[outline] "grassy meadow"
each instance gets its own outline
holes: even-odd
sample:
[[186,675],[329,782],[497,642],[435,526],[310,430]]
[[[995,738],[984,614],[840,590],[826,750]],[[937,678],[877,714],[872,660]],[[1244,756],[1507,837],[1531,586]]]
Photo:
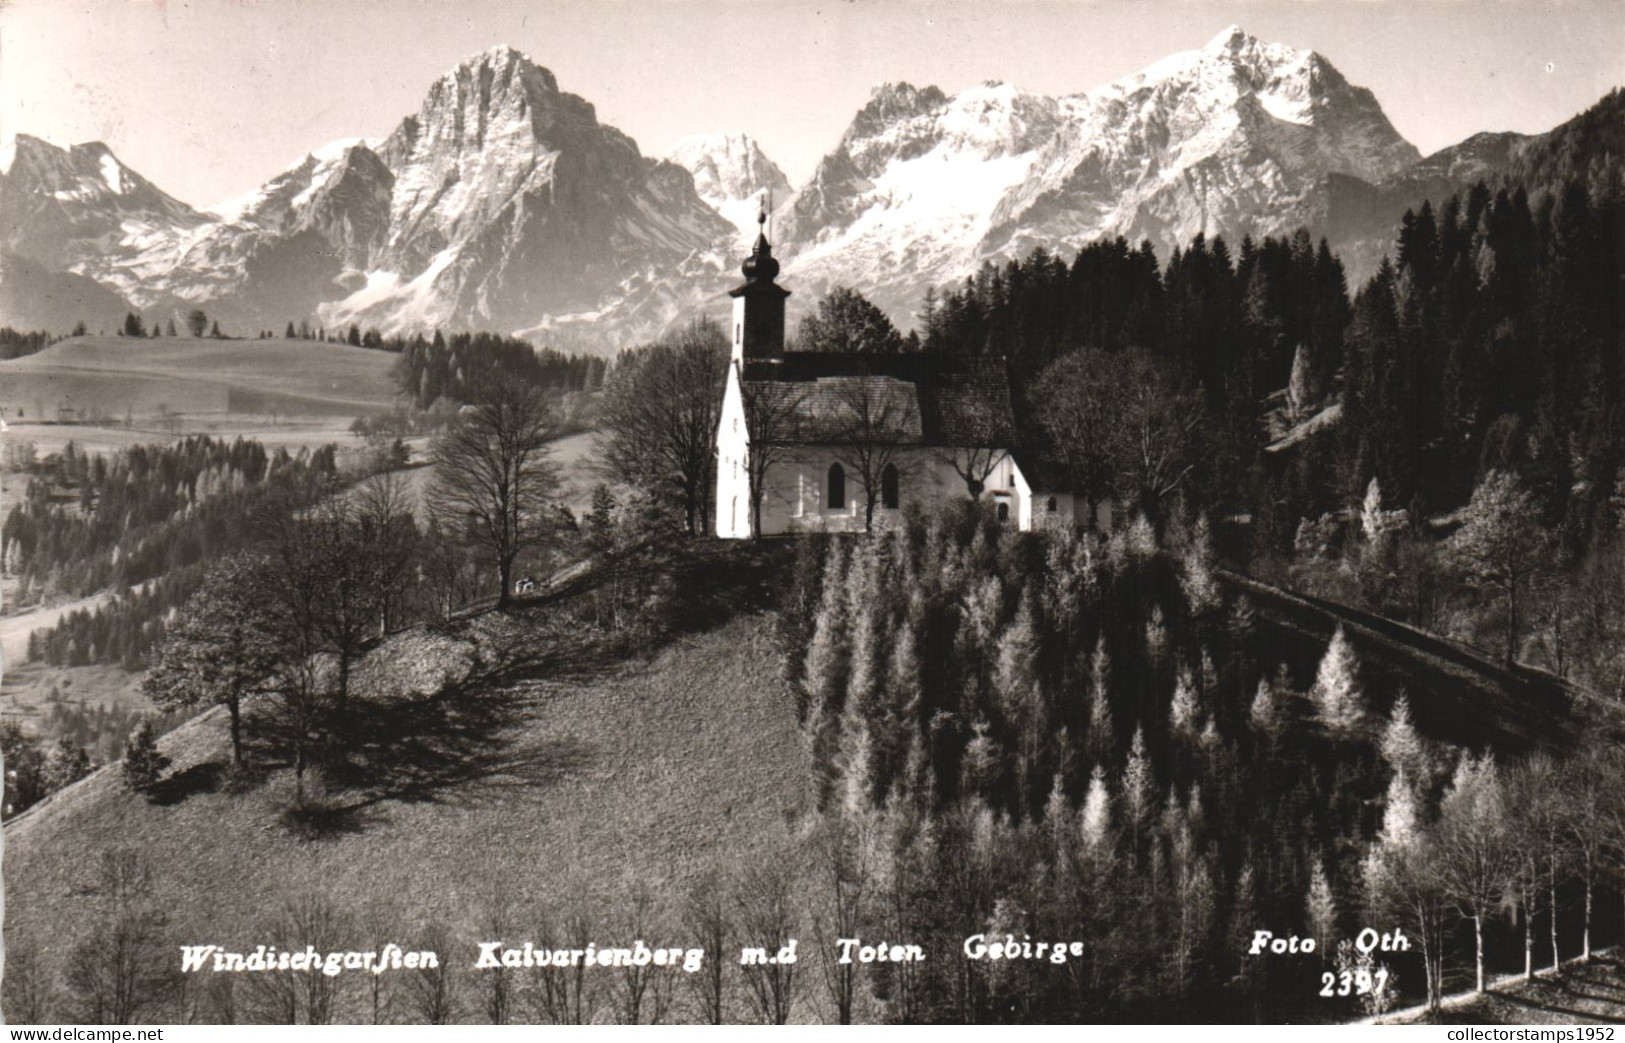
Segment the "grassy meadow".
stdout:
[[60,342],[36,354],[0,363],[0,408],[8,422],[145,420],[173,416],[196,420],[219,417],[350,418],[390,408],[396,393],[389,375],[394,355],[340,344],[293,340],[148,339],[79,337]]
[[[434,754],[416,757],[412,783],[368,803],[320,838],[301,838],[280,823],[293,779],[285,767],[274,767],[246,792],[226,793],[220,773],[229,751],[223,711],[210,711],[164,737],[160,745],[173,761],[170,786],[152,803],[124,788],[116,764],[55,795],[6,826],[7,943],[54,965],[106,914],[95,891],[97,862],[104,848],[137,847],[154,870],[155,903],[170,911],[177,940],[252,949],[286,907],[316,895],[347,914],[345,936],[359,949],[412,940],[435,923],[448,927],[456,973],[469,973],[482,927],[500,914],[510,940],[540,939],[546,918],[568,911],[591,917],[602,944],[633,940],[618,919],[639,894],[653,894],[661,915],[681,911],[677,897],[703,874],[780,861],[799,873],[800,860],[790,854],[806,798],[807,761],[790,698],[779,679],[768,614],[752,613],[670,644],[650,657],[566,665],[547,652],[504,675],[499,698],[512,701],[513,714],[481,738],[480,750],[438,775]],[[432,635],[408,630],[372,654],[357,683],[379,700],[415,698],[467,665],[468,635]],[[517,627],[501,639],[511,647],[567,649],[499,616],[472,625]],[[648,943],[688,944],[680,923],[643,924]],[[344,1019],[365,1020],[357,1008]]]

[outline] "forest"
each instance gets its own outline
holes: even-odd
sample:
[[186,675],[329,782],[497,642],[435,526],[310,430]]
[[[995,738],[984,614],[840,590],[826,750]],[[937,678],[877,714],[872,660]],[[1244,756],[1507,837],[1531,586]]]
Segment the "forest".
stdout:
[[[968,504],[874,536],[804,540],[779,622],[781,651],[814,760],[813,786],[835,847],[828,909],[839,935],[910,938],[932,951],[955,952],[972,924],[993,939],[1084,940],[1084,954],[1057,968],[1041,961],[924,964],[870,981],[884,1019],[906,1021],[1280,1021],[1346,1019],[1484,984],[1486,973],[1544,968],[1620,938],[1625,890],[1624,840],[1625,764],[1610,717],[1592,721],[1578,750],[1494,749],[1465,739],[1468,721],[1428,706],[1429,732],[1416,723],[1437,693],[1421,678],[1373,668],[1341,629],[1314,656],[1292,655],[1246,600],[1221,585],[1205,525],[1155,534],[1143,520],[1106,538],[1067,529],[1014,534]],[[1317,939],[1318,956],[1249,955],[1255,931]],[[1366,972],[1389,983],[1362,996],[1323,994],[1323,975]],[[1358,954],[1351,942],[1366,927],[1411,938],[1408,952]]]

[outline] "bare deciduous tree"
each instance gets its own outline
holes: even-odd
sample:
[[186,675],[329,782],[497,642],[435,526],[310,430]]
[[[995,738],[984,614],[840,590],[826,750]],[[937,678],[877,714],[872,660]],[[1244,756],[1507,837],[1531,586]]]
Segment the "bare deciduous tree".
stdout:
[[1115,352],[1084,348],[1060,359],[1044,372],[1034,393],[1040,422],[1092,508],[1107,489],[1115,491],[1124,503],[1136,503],[1149,513],[1156,513],[1166,498],[1178,490],[1197,466],[1203,454],[1201,434],[1206,414],[1202,398],[1166,363],[1142,348],[1130,348]]
[[457,947],[449,929],[442,924],[432,923],[420,934],[417,949],[438,955],[432,964],[409,971],[403,980],[407,1001],[420,1023],[438,1025],[454,1023],[458,1010],[457,1005],[455,963],[449,956]]
[[[640,966],[630,963],[620,969],[615,997],[619,1024],[661,1024],[668,1015],[672,1005],[674,982],[670,968],[654,966],[652,962]],[[619,936],[626,939],[655,941],[661,934],[662,924],[657,898],[648,881],[640,881],[635,884],[631,893],[624,898],[625,912]],[[716,953],[719,964],[721,954]]]
[[[330,1024],[337,1018],[340,990],[344,985],[344,976],[293,970],[258,972],[244,977],[243,1007],[254,1020],[282,1024]],[[348,948],[347,919],[326,895],[303,882],[290,881],[288,896],[268,912],[262,926],[264,935],[281,951],[300,951],[312,946],[318,953],[340,952]]]
[[685,933],[709,954],[715,954],[715,958],[707,959],[698,973],[685,976],[699,1004],[704,1023],[716,1025],[724,1024],[727,1012],[724,972],[726,964],[722,955],[730,950],[734,935],[729,890],[724,880],[712,871],[695,884],[688,895],[684,916]]
[[1475,936],[1476,992],[1485,991],[1484,923],[1492,911],[1497,906],[1517,873],[1517,850],[1509,834],[1505,794],[1498,767],[1490,754],[1480,758],[1464,757],[1441,804],[1439,827],[1435,834],[1439,853],[1440,879],[1445,895],[1455,903],[1464,918],[1473,920]]
[[691,536],[704,530],[706,496],[714,467],[721,394],[728,358],[727,337],[715,323],[702,318],[666,340],[622,356],[606,384],[601,412],[598,450],[607,478],[642,489],[664,503],[674,503]]
[[167,931],[167,917],[153,905],[151,868],[132,848],[106,850],[101,857],[95,891],[103,907],[101,920],[88,937],[75,945],[68,959],[66,982],[82,1021],[100,1024],[135,1024],[166,1006],[176,994],[179,976]]
[[987,478],[1007,455],[1007,447],[1001,447],[1005,425],[998,407],[986,398],[978,396],[970,399],[963,405],[958,426],[964,444],[939,454],[941,459],[950,466],[965,484],[970,498],[976,501],[984,491]]
[[[739,890],[739,925],[748,946],[765,948],[772,957],[797,934],[799,921],[790,876],[782,866],[765,864],[751,868]],[[775,960],[771,962],[744,964],[742,968],[747,986],[746,994],[754,1014],[763,1024],[787,1024],[792,1012],[800,985],[796,962]]]
[[355,492],[351,520],[357,543],[363,555],[364,575],[367,597],[377,621],[379,636],[387,633],[393,618],[397,615],[417,543],[417,532],[414,517],[415,500],[410,483],[400,472],[389,471],[373,475],[362,482]]
[[759,536],[762,530],[762,512],[767,486],[767,477],[772,468],[783,461],[787,451],[786,439],[794,433],[804,396],[787,384],[778,382],[754,382],[741,384],[749,441],[747,472],[750,488],[753,533]]
[[858,964],[855,959],[845,963],[839,962],[839,939],[859,938],[870,913],[875,853],[867,808],[852,808],[829,815],[824,828],[813,842],[821,879],[814,921],[825,985],[840,1024],[851,1024],[858,991]]
[[549,457],[548,442],[554,432],[553,412],[539,390],[511,382],[491,382],[481,389],[476,398],[432,444],[430,456],[436,470],[428,490],[428,506],[444,532],[460,533],[494,562],[499,583],[498,607],[505,606],[511,598],[514,564],[522,553],[549,540],[558,525],[552,503],[558,484],[557,470]]
[[919,426],[918,409],[910,387],[884,378],[860,378],[843,379],[838,394],[839,402],[846,412],[840,425],[838,454],[842,463],[853,472],[863,496],[866,532],[872,530],[875,508],[883,501],[887,468],[893,468],[900,484],[918,469],[911,453]]
[[1504,600],[1506,616],[1504,658],[1510,665],[1517,654],[1521,610],[1530,585],[1544,567],[1551,536],[1541,523],[1538,504],[1513,473],[1493,470],[1478,484],[1465,511],[1465,522],[1449,541],[1449,555],[1468,584],[1492,591]]
[[14,931],[6,946],[4,962],[4,988],[0,995],[3,999],[5,1020],[12,1025],[44,1025],[50,1017],[54,1004],[53,975],[37,942],[19,931]]

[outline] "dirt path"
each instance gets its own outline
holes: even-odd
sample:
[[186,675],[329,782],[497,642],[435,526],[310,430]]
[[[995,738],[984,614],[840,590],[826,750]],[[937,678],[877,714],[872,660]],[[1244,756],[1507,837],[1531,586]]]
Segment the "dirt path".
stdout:
[[0,667],[22,663],[26,657],[28,637],[33,630],[54,626],[65,615],[79,609],[93,609],[111,599],[111,592],[104,591],[87,597],[50,607],[39,607],[14,615],[0,616]]

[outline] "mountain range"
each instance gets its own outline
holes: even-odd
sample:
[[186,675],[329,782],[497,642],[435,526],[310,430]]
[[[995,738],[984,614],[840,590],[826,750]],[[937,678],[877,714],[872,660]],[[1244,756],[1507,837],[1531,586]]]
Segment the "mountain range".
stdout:
[[1049,97],[991,81],[954,93],[897,82],[879,86],[799,190],[748,135],[732,133],[685,139],[664,159],[644,156],[630,136],[598,121],[592,103],[562,90],[551,72],[509,47],[476,54],[432,85],[419,108],[383,139],[349,139],[319,147],[246,196],[204,209],[178,201],[126,166],[101,142],[62,148],[23,134],[0,180],[0,260],[26,275],[29,291],[0,295],[0,323],[59,329],[115,308],[114,299],[158,317],[202,306],[235,333],[311,318],[329,326],[357,323],[390,331],[472,328],[527,334],[562,346],[611,349],[644,339],[700,310],[716,308],[750,239],[764,194],[774,199],[773,237],[798,308],[837,282],[858,288],[908,328],[927,288],[960,281],[985,264],[1044,248],[1065,256],[1100,236],[1151,240],[1162,253],[1195,235],[1287,234],[1301,225],[1330,238],[1357,276],[1376,264],[1404,207],[1512,169],[1538,136],[1484,133],[1425,159],[1393,128],[1372,92],[1350,83],[1321,55],[1261,41],[1232,26],[1199,49],[1172,55],[1129,77],[1084,93]]

